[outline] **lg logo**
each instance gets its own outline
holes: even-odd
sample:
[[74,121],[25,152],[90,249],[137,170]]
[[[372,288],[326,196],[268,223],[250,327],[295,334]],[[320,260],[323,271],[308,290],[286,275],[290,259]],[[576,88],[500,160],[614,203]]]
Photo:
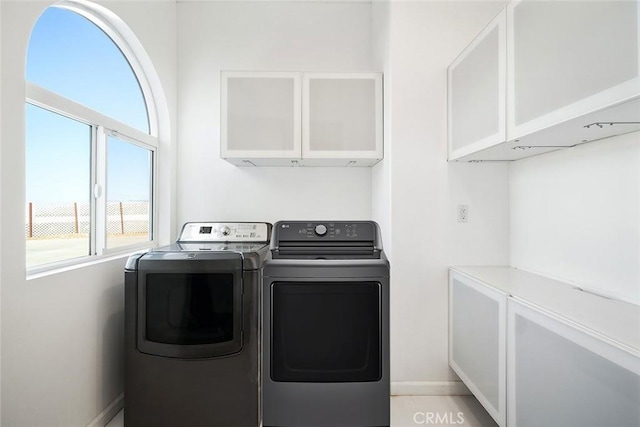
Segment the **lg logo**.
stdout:
[[436,424],[441,425],[445,424],[448,425],[458,425],[464,423],[464,415],[461,411],[456,414],[451,412],[445,413],[423,412],[415,412],[413,418],[414,423],[424,425],[432,425]]

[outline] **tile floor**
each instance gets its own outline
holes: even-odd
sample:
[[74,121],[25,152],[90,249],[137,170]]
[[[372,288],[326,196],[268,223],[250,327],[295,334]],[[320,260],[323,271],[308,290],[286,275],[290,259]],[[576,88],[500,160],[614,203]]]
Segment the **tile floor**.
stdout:
[[[391,427],[415,427],[419,426],[446,427],[454,426],[465,427],[493,427],[497,426],[485,410],[473,396],[393,396],[392,401],[392,412]],[[124,414],[121,410],[116,416],[106,427],[124,427]]]

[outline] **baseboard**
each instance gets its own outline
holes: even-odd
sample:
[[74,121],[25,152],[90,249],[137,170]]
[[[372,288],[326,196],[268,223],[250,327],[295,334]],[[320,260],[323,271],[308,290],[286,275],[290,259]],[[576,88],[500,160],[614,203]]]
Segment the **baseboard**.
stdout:
[[401,396],[405,395],[409,396],[414,395],[436,396],[457,395],[471,395],[471,393],[462,381],[431,381],[419,382],[399,381],[397,382],[391,382],[391,395],[396,396]]
[[124,393],[122,393],[93,420],[87,427],[103,427],[107,425],[120,411],[124,406]]

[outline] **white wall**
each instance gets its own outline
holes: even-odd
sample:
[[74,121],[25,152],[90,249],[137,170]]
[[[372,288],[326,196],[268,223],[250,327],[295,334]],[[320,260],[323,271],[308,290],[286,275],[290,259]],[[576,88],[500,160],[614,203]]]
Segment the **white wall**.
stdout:
[[392,261],[392,219],[391,215],[392,207],[391,181],[392,175],[392,150],[391,117],[393,113],[390,108],[390,102],[392,95],[390,61],[390,17],[391,3],[386,1],[379,1],[371,3],[372,35],[372,60],[374,69],[383,71],[384,79],[383,89],[384,111],[384,159],[372,168],[372,219],[379,223],[381,230],[384,249],[388,258]]
[[514,266],[569,281],[588,288],[640,302],[640,133],[637,132],[511,163],[510,169],[511,262]]
[[[506,265],[508,261],[508,169],[506,164],[447,164],[446,68],[470,41],[499,10],[503,3],[487,2],[392,2],[390,6],[389,71],[385,81],[391,88],[389,105],[391,112],[390,125],[391,175],[389,179],[392,197],[391,217],[393,258],[391,292],[391,376],[397,392],[407,391],[402,382],[419,382],[414,391],[431,392],[455,390],[448,381],[458,379],[447,365],[447,312],[448,266],[453,265]],[[463,225],[456,222],[456,204],[468,204],[470,211],[469,222]]]
[[[1,368],[2,364],[2,343],[1,312],[2,302],[1,293],[2,287],[2,264],[3,266],[2,257],[2,246],[0,243],[0,423],[1,425],[2,413],[2,386],[1,388],[2,380],[2,372]],[[2,100],[3,99],[2,92],[3,82],[2,75],[3,75],[2,68],[2,31],[0,28],[0,100]],[[2,132],[0,131],[0,190],[2,187],[2,146]],[[2,226],[1,228],[2,220],[2,209],[0,209],[0,242],[3,242]],[[3,118],[2,111],[2,102],[0,101],[0,129],[1,131]],[[0,0],[0,25],[2,22],[2,3]],[[0,206],[2,203],[2,197],[0,193]]]
[[[50,2],[2,1],[1,31],[1,118],[3,125],[0,129],[0,181],[4,184],[0,193],[1,267],[1,324],[2,424],[8,426],[86,426],[122,393],[123,387],[122,349],[123,345],[123,258],[27,281],[25,275],[24,207],[25,200],[24,164],[24,81],[26,49],[30,32],[39,15]],[[104,3],[123,18],[146,46],[164,87],[171,109],[175,112],[175,42],[175,4],[171,2],[154,3],[144,2]],[[163,181],[170,185],[170,178]]]
[[371,31],[370,8],[369,3],[317,2],[184,2],[178,4],[178,55],[179,121],[178,150],[178,222],[201,220],[238,220],[271,221],[290,219],[369,219],[371,215],[371,168],[238,168],[219,158],[220,131],[219,70],[366,71],[371,71]]

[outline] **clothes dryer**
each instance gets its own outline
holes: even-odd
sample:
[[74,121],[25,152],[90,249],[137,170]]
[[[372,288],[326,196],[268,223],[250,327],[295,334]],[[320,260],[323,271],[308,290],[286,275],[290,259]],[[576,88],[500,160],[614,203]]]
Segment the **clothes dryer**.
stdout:
[[282,221],[274,224],[270,257],[265,261],[263,275],[263,423],[265,427],[369,427],[390,425],[389,336],[389,263],[383,251],[378,224],[370,221]]
[[185,224],[177,243],[131,256],[125,266],[125,423],[127,427],[198,426],[252,427],[260,424],[259,369],[259,340],[261,268],[268,251],[271,225],[266,223],[224,223],[203,222]]

